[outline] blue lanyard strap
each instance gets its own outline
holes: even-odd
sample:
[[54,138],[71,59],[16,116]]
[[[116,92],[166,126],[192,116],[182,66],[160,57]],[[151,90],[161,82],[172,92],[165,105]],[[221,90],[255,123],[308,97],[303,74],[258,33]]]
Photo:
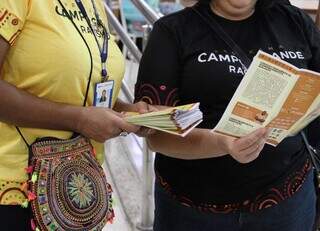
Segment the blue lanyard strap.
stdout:
[[76,3],[80,11],[86,20],[87,23],[89,27],[92,32],[98,47],[100,53],[101,65],[101,70],[102,82],[105,82],[108,78],[108,74],[106,65],[108,54],[108,41],[110,37],[108,32],[104,25],[103,24],[99,16],[94,0],[91,0],[93,7],[96,19],[97,26],[101,26],[103,30],[103,41],[102,48],[99,42],[97,37],[96,32],[93,28],[86,10],[81,0],[75,0]]

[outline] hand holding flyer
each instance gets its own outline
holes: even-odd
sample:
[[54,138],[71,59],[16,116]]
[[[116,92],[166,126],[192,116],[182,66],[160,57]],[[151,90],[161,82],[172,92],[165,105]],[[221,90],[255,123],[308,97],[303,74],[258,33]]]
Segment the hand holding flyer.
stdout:
[[286,137],[296,134],[316,118],[320,116],[320,74],[309,70],[299,69],[292,65],[284,61],[274,57],[264,52],[259,51],[249,68],[227,108],[223,116],[213,131],[218,133],[236,137],[241,137],[248,134],[258,128],[263,127],[272,128],[267,143],[276,146]]
[[146,127],[161,131],[172,134],[177,135],[184,137],[195,127],[202,122],[202,113],[199,108],[199,103],[193,103],[195,104],[190,104],[176,107],[172,107],[164,110],[142,114],[134,113],[126,113],[127,117],[124,119],[128,122],[132,124]]

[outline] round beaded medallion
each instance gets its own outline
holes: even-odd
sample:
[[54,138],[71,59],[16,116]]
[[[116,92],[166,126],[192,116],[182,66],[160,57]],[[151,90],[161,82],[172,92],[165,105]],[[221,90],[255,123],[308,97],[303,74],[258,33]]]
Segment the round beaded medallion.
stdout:
[[31,192],[36,196],[31,202],[35,225],[41,230],[57,230],[84,231],[82,230],[95,231],[102,230],[106,223],[113,218],[113,212],[111,204],[111,188],[106,179],[104,172],[102,168],[95,158],[92,146],[88,140],[81,136],[68,140],[42,140],[35,142],[32,147],[31,163],[34,171],[30,174],[32,179],[31,184]]

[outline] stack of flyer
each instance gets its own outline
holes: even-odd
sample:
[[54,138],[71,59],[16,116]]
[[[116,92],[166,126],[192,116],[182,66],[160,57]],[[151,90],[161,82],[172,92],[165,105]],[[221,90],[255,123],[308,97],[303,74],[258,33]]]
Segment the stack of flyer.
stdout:
[[181,136],[183,137],[187,135],[192,129],[202,122],[203,115],[199,108],[199,103],[190,104],[181,106],[168,108],[160,111],[143,114],[131,113],[127,113],[126,120],[128,122],[135,125],[142,126],[150,128],[168,133]]
[[271,130],[267,143],[276,146],[286,137],[295,135],[311,122],[320,117],[320,74],[312,71],[298,68],[278,58],[272,56],[259,50],[233,97],[220,121],[214,129],[215,132],[234,137],[241,137],[246,135],[258,128],[263,127],[269,127]]

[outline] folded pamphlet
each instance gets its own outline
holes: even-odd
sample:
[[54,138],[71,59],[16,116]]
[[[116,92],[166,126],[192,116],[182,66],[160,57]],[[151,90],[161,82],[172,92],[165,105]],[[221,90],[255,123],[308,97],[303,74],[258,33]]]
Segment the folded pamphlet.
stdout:
[[193,129],[202,122],[203,115],[199,108],[199,103],[193,103],[195,104],[190,104],[176,107],[172,107],[162,110],[155,112],[153,112],[142,114],[127,112],[125,120],[129,123],[140,126],[142,126],[184,137]]
[[312,71],[298,68],[278,58],[272,56],[259,50],[228,106],[223,116],[217,125],[213,130],[218,133],[236,137],[242,137],[261,127],[269,127],[271,130],[267,143],[276,146],[286,137],[295,135],[304,128],[311,122],[320,116],[320,74]]

